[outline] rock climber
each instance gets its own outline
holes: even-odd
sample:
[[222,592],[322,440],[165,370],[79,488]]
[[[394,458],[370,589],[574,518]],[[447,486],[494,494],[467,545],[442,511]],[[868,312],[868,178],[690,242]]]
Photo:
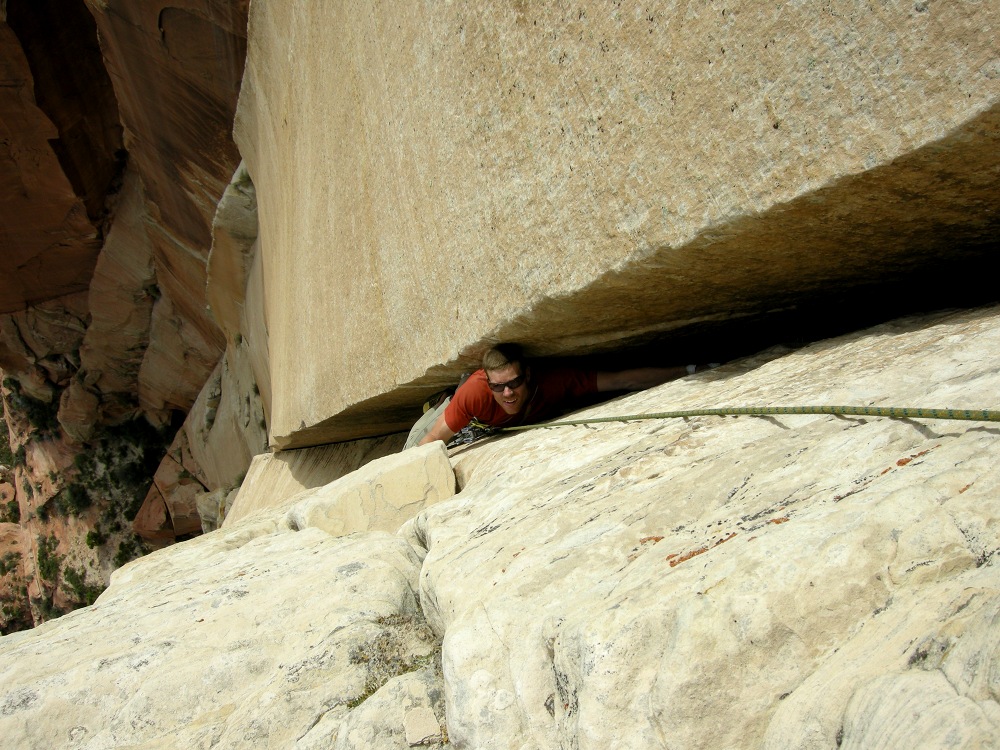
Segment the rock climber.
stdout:
[[440,440],[447,442],[468,426],[476,423],[495,428],[534,423],[551,418],[567,410],[576,401],[595,393],[642,390],[695,372],[701,366],[649,367],[610,372],[559,367],[554,368],[530,364],[517,344],[501,344],[487,351],[482,359],[482,367],[461,383],[451,398],[428,410],[411,431],[405,448]]

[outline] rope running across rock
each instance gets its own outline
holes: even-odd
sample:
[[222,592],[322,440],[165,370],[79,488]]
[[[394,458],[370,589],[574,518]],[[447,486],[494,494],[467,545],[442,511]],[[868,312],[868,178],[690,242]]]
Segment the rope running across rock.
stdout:
[[763,416],[772,415],[819,414],[878,417],[901,419],[927,419],[1000,422],[1000,411],[980,409],[950,409],[895,407],[815,406],[778,406],[774,407],[738,407],[706,408],[570,420],[498,428],[496,432],[501,432],[615,422],[626,422],[656,419],[685,418],[699,416],[729,416],[748,415]]

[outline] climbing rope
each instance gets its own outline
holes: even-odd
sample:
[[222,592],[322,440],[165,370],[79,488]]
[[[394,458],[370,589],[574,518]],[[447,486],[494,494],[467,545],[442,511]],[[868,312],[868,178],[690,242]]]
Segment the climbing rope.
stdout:
[[500,427],[496,431],[512,431],[613,422],[626,422],[656,419],[685,418],[699,416],[710,416],[823,414],[879,417],[902,419],[928,419],[1000,422],[1000,410],[976,410],[888,407],[820,406],[738,407],[708,408],[581,419],[518,426]]

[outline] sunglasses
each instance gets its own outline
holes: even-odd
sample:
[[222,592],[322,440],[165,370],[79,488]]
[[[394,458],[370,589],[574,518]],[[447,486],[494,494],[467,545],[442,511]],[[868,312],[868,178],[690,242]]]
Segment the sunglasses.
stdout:
[[498,393],[502,393],[507,388],[514,390],[522,385],[526,379],[526,375],[523,374],[515,378],[504,383],[494,383],[487,380],[487,383],[491,391]]

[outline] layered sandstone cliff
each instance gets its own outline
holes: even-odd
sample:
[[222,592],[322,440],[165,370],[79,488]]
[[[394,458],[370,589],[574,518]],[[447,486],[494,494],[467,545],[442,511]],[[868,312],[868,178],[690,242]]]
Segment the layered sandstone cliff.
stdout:
[[[0,7],[0,57],[5,83],[1,88],[0,229],[5,247],[0,272],[0,369],[24,552],[15,577],[29,582],[18,606],[30,597],[36,622],[84,600],[70,589],[101,590],[114,566],[139,551],[130,526],[164,450],[219,362],[225,340],[206,305],[207,263],[217,202],[239,161],[230,133],[245,55],[246,5],[242,3],[70,2],[11,0]],[[201,531],[197,513],[177,491],[176,515],[139,529],[153,541]],[[38,571],[58,556],[66,564],[42,576]],[[72,587],[64,571],[83,584]]]

